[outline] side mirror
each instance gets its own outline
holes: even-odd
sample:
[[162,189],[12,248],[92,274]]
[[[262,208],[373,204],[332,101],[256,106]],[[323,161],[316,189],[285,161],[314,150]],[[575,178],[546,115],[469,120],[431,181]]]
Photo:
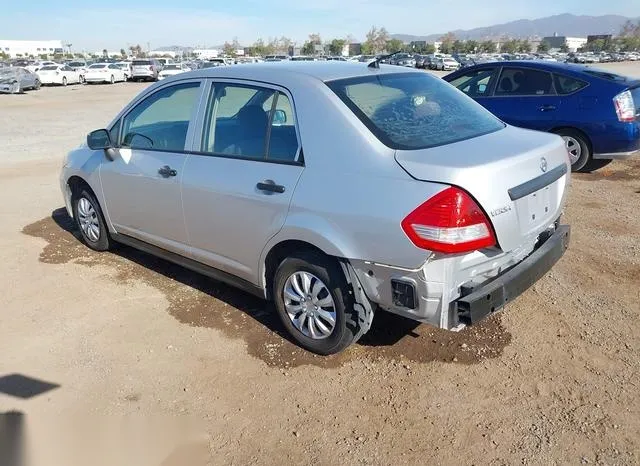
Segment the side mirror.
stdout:
[[287,121],[287,116],[285,111],[280,109],[276,109],[273,118],[273,125],[277,126],[285,124]]
[[112,147],[109,132],[105,129],[100,129],[90,132],[87,136],[87,144],[91,150],[102,150],[107,149]]

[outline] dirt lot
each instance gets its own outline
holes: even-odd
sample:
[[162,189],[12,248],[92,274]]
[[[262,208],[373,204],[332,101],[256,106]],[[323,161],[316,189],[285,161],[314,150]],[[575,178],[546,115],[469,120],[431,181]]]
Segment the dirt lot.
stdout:
[[[573,227],[571,248],[553,271],[500,314],[456,335],[379,313],[372,331],[358,344],[339,356],[323,358],[307,354],[280,336],[284,332],[268,305],[243,293],[124,247],[114,253],[94,254],[74,238],[58,187],[59,166],[66,151],[80,143],[88,131],[102,126],[145,85],[128,83],[109,86],[72,86],[0,98],[0,225],[0,413],[15,409],[24,413],[31,448],[49,456],[43,464],[74,464],[48,449],[92,452],[93,460],[76,464],[98,464],[103,453],[86,439],[97,439],[100,427],[116,419],[153,419],[154,433],[161,426],[190,425],[169,439],[149,441],[146,456],[130,464],[198,465],[200,454],[212,464],[587,464],[640,464],[640,215],[640,160],[615,162],[596,173],[574,176],[565,218]],[[640,77],[640,65],[621,64],[611,67]],[[54,384],[41,389],[33,383],[20,383],[20,375]],[[67,445],[62,439],[69,429],[82,437]],[[83,427],[71,427],[70,420],[84,419]]]

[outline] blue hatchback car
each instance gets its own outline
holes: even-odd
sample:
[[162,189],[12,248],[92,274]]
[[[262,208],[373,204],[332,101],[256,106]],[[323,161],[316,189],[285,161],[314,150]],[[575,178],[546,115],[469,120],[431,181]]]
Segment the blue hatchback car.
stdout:
[[530,129],[557,133],[565,139],[573,171],[591,171],[606,165],[611,159],[628,157],[640,154],[640,80],[581,65],[536,61],[505,61],[477,65],[454,72],[443,78],[509,124]]

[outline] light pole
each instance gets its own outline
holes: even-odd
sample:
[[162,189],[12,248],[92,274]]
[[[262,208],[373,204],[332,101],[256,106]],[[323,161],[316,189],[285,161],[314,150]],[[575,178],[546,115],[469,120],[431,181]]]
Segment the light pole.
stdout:
[[[73,44],[71,43],[66,43],[65,45],[68,49],[68,54],[71,55],[72,55],[71,50],[71,48]],[[72,57],[73,59],[73,56]]]

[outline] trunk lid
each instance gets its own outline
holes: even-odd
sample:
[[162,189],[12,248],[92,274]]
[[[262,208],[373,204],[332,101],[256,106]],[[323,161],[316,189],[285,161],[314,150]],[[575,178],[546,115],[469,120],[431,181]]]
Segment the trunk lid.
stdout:
[[396,150],[396,160],[405,171],[418,180],[434,182],[457,186],[470,193],[484,210],[494,229],[499,246],[504,251],[511,251],[534,242],[539,234],[558,218],[564,205],[569,178],[570,166],[564,142],[559,136],[507,126],[505,129],[471,139],[432,148],[413,150]]

